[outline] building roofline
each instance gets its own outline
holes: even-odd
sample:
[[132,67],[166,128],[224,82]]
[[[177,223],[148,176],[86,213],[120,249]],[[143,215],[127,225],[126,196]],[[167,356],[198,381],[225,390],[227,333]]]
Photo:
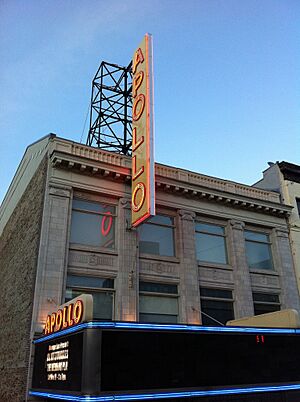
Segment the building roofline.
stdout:
[[278,163],[278,166],[280,170],[283,175],[285,180],[287,180],[295,182],[300,183],[300,166],[289,162],[283,161]]
[[[164,164],[160,162],[155,162],[155,166],[167,169],[175,169],[178,171],[185,173],[189,175],[198,175],[203,177],[209,180],[213,180],[235,186],[239,186],[246,187],[253,190],[253,185],[250,185],[235,181],[227,179],[223,179],[216,176],[213,176],[194,171],[181,167]],[[85,147],[95,151],[109,155],[116,155],[119,159],[123,159],[129,161],[132,159],[128,156],[111,152],[94,147],[89,146],[72,140],[66,139],[62,137],[56,136],[56,139],[68,142],[81,147]],[[276,197],[278,197],[278,192],[269,190],[257,189],[257,190],[272,194]]]

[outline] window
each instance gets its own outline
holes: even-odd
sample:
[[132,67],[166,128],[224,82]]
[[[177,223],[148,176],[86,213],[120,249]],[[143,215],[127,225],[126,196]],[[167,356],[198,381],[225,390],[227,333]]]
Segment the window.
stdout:
[[115,249],[115,207],[107,204],[74,199],[73,202],[72,216],[71,229],[70,242],[79,244],[106,248],[111,249]]
[[234,319],[233,298],[231,290],[217,289],[206,288],[200,287],[201,306],[202,320],[202,325],[212,326],[225,325],[227,321]]
[[269,236],[266,234],[255,232],[249,231],[245,231],[246,254],[248,265],[250,269],[260,269],[273,270],[273,266],[270,245]]
[[177,285],[146,282],[140,282],[139,311],[139,318],[140,322],[172,323],[177,323],[178,311],[178,296]]
[[156,215],[143,224],[139,228],[139,243],[140,253],[144,253],[157,255],[164,256],[175,256],[174,237],[174,218],[162,215]]
[[298,215],[300,218],[300,198],[296,198],[296,202]]
[[196,246],[197,260],[206,262],[226,264],[227,262],[227,257],[225,237],[225,232],[224,227],[210,224],[202,223],[196,223],[195,229],[196,231],[195,237],[196,239]]
[[280,305],[279,296],[278,294],[266,293],[253,293],[254,310],[254,314],[257,315],[268,313],[281,310],[280,309]]
[[68,275],[67,278],[67,282],[65,302],[67,302],[72,299],[82,294],[91,294],[93,297],[93,318],[98,319],[108,320],[112,320],[113,316],[113,308],[114,294],[112,290],[114,287],[114,280],[88,276]]

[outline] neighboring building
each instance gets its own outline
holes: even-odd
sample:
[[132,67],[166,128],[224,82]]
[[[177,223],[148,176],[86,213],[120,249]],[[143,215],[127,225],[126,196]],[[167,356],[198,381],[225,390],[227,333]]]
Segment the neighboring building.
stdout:
[[30,382],[31,339],[41,334],[48,311],[82,293],[92,294],[94,298],[94,319],[220,325],[231,319],[287,308],[294,308],[300,311],[299,297],[294,272],[286,219],[293,209],[281,201],[278,193],[264,190],[156,163],[155,169],[157,215],[137,230],[130,228],[131,172],[131,158],[90,147],[57,137],[51,134],[28,147],[0,209],[1,296],[0,359],[1,387],[0,402],[23,401]]
[[300,292],[300,166],[287,162],[283,161],[272,164],[270,163],[271,166],[263,172],[263,179],[254,184],[255,187],[279,192],[281,196],[281,201],[285,204],[291,205],[293,208],[288,220],[289,224],[289,230],[290,240],[298,286]]

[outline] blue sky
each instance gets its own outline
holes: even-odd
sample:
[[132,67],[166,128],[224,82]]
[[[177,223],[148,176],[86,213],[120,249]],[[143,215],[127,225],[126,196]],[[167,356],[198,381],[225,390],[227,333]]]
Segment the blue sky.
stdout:
[[[0,5],[0,103],[1,107],[0,130],[0,202],[4,196],[25,150],[26,146],[50,132],[80,142],[91,96],[91,82],[102,59],[124,66],[128,64],[136,47],[146,32],[152,33],[154,42],[156,161],[218,177],[248,184],[258,181],[268,161],[284,160],[300,164],[300,116],[299,112],[300,98],[300,2],[296,0],[157,0],[150,1],[130,0],[47,0],[1,0]],[[82,136],[85,143],[88,129],[87,125]]]

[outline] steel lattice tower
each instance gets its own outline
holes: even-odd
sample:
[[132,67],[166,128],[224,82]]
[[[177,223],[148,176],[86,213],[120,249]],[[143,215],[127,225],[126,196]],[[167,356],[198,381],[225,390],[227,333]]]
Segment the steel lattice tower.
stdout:
[[123,67],[103,61],[100,66],[92,82],[92,89],[90,119],[90,127],[86,144],[90,146],[95,146],[102,149],[126,155],[131,155],[132,134],[132,61],[127,67]]

